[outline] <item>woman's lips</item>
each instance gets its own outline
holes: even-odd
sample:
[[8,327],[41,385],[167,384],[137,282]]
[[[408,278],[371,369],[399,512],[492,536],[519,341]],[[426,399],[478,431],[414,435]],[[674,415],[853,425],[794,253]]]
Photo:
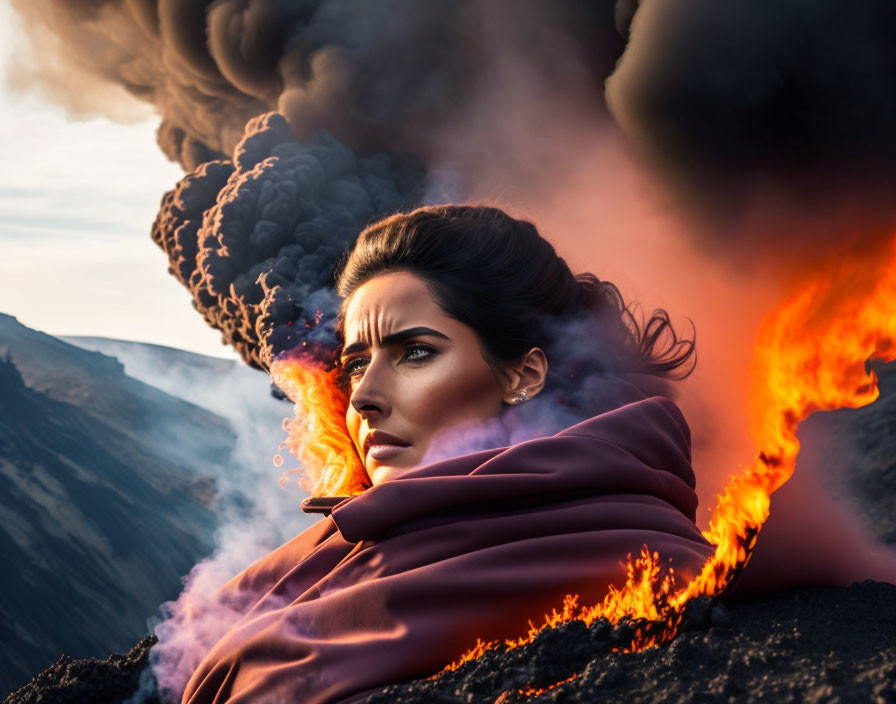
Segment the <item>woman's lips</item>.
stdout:
[[406,446],[382,444],[380,445],[372,445],[368,451],[368,457],[380,461],[386,460],[391,458],[407,448]]
[[410,446],[410,444],[402,439],[384,432],[375,430],[368,434],[365,439],[364,444],[367,456],[373,459],[380,461],[391,458]]

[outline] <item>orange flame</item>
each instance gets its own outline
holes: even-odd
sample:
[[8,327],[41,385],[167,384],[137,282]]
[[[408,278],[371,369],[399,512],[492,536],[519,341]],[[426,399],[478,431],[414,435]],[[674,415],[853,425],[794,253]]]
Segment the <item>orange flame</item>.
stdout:
[[[687,601],[698,596],[714,597],[720,595],[749,560],[757,535],[768,516],[770,495],[791,477],[800,447],[796,432],[799,423],[815,411],[866,405],[878,397],[876,374],[866,371],[866,361],[874,357],[888,362],[896,357],[896,248],[884,266],[858,260],[842,263],[837,271],[827,271],[808,282],[766,318],[757,340],[755,362],[756,387],[754,437],[759,451],[753,463],[741,476],[733,476],[719,497],[705,538],[717,547],[698,575],[687,584],[678,585],[672,572],[664,568],[660,556],[645,549],[636,559],[628,558],[626,583],[621,589],[612,588],[601,603],[577,609],[578,595],[567,595],[561,609],[545,616],[541,627],[531,623],[528,635],[503,642],[507,649],[529,644],[544,627],[557,626],[576,617],[589,624],[601,617],[614,624],[626,619],[639,622],[635,637],[627,649],[635,651],[665,643],[676,635]],[[303,463],[307,477],[303,485],[312,495],[350,495],[362,492],[370,484],[345,431],[344,416],[347,400],[338,390],[335,374],[298,358],[278,360],[271,366],[274,380],[296,403],[296,417],[287,423],[290,435],[285,444]],[[498,641],[477,641],[477,645],[444,669],[450,671],[498,646]]]
[[[553,609],[551,614],[545,614],[542,625],[536,625],[530,620],[528,634],[516,639],[506,639],[503,644],[506,650],[523,646],[533,641],[544,628],[555,627],[574,619],[581,620],[588,626],[602,617],[615,624],[624,619],[641,621],[635,633],[635,639],[627,650],[638,650],[651,645],[658,645],[674,637],[681,615],[669,606],[676,592],[674,572],[670,569],[664,571],[658,552],[650,553],[645,547],[635,560],[629,555],[626,565],[627,577],[626,584],[621,588],[610,587],[603,601],[595,605],[578,607],[579,594],[567,594],[560,611]],[[483,642],[477,638],[477,644],[443,669],[443,673],[455,670],[465,663],[481,656],[487,651],[500,646],[498,641]]]
[[[534,688],[530,686],[516,690],[521,696],[532,697],[538,696],[546,692],[571,681],[577,677],[579,673],[576,673],[555,683],[545,687]],[[501,704],[504,694],[496,700],[495,704]]]
[[[575,610],[578,595],[567,595],[562,610],[546,616],[543,626],[532,626],[525,637],[504,641],[507,649],[530,643],[542,628],[556,626],[575,617],[589,624],[601,617],[615,624],[624,619],[642,622],[629,649],[637,651],[667,642],[676,635],[687,601],[698,596],[715,597],[722,593],[748,561],[760,530],[768,516],[770,497],[793,473],[800,445],[796,433],[799,423],[815,411],[863,406],[878,397],[877,376],[865,369],[868,359],[896,360],[896,248],[884,266],[858,260],[841,263],[838,270],[817,275],[767,317],[757,338],[755,364],[756,388],[754,438],[760,450],[753,463],[742,476],[733,476],[719,497],[705,537],[717,548],[695,579],[678,587],[671,572],[662,570],[659,555],[644,551],[633,561],[629,558],[626,584],[620,589],[612,589],[600,604]],[[499,644],[482,642],[444,669],[450,671]]]
[[370,486],[369,479],[349,436],[345,422],[348,399],[338,382],[338,369],[327,369],[310,355],[292,354],[273,360],[270,370],[273,381],[294,403],[294,417],[283,422],[288,437],[281,445],[300,461],[302,467],[285,472],[281,484],[291,472],[303,472],[300,486],[312,496],[349,496],[359,494]]
[[842,263],[837,271],[825,272],[807,284],[766,319],[760,331],[755,360],[755,374],[763,383],[756,386],[754,437],[761,452],[743,476],[732,478],[719,500],[706,537],[718,548],[699,576],[676,597],[676,606],[696,595],[716,596],[727,586],[737,570],[746,563],[758,532],[768,515],[769,496],[792,476],[800,446],[796,433],[799,423],[815,411],[867,405],[878,397],[877,376],[865,369],[868,359],[892,360],[896,335],[896,251],[882,267],[862,260]]

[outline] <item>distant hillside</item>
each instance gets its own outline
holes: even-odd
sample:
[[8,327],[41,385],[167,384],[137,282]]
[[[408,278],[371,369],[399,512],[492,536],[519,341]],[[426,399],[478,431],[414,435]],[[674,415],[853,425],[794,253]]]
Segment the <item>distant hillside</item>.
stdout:
[[[9,355],[29,388],[51,399],[65,403],[104,421],[121,436],[131,440],[134,448],[146,450],[167,460],[187,474],[194,474],[197,470],[196,458],[203,456],[210,462],[227,461],[235,443],[235,433],[231,424],[194,404],[172,397],[157,388],[127,376],[121,363],[107,356],[83,350],[59,339],[23,326],[11,316],[0,314],[0,357]],[[155,476],[149,479],[162,486],[166,485],[167,476]],[[213,436],[216,442],[210,446],[207,440]]]
[[108,355],[121,362],[127,375],[214,413],[229,422],[236,436],[236,446],[233,452],[234,462],[213,469],[219,488],[219,517],[223,526],[218,556],[232,573],[237,571],[302,530],[316,519],[300,512],[297,504],[307,495],[298,488],[297,479],[293,478],[285,490],[279,483],[282,472],[293,466],[288,459],[283,468],[274,467],[272,460],[285,436],[282,425],[284,418],[292,414],[292,404],[272,397],[269,376],[264,372],[250,368],[241,361],[215,358],[159,345],[93,337],[65,337],[72,344]]
[[127,375],[179,398],[186,400],[228,420],[241,437],[245,435],[246,426],[252,426],[258,446],[253,451],[259,461],[266,464],[283,438],[282,420],[292,412],[291,405],[273,397],[270,392],[270,378],[266,373],[249,367],[239,360],[221,359],[154,344],[95,337],[67,336],[60,339],[84,349],[95,351],[116,359],[122,364]]
[[[267,396],[266,388],[269,384],[269,378],[264,372],[250,368],[240,360],[213,357],[156,344],[90,336],[59,336],[59,339],[83,349],[99,352],[115,359],[123,365],[127,375],[161,389],[169,394],[181,397],[194,394],[198,383],[206,385],[212,397],[214,389],[222,386],[222,377],[235,377],[251,379],[260,397]],[[206,408],[202,400],[189,399]],[[217,380],[217,384],[209,384],[210,380]],[[219,394],[219,398],[226,398],[225,394]]]
[[203,556],[212,551],[216,520],[214,471],[234,472],[232,465],[237,442],[232,424],[204,409],[126,376],[122,365],[114,359],[78,348],[19,324],[14,318],[0,314],[0,558],[4,564],[0,591],[0,691],[18,687],[65,652],[75,656],[101,656],[125,648],[147,632],[147,620],[163,601],[177,597],[181,578]]

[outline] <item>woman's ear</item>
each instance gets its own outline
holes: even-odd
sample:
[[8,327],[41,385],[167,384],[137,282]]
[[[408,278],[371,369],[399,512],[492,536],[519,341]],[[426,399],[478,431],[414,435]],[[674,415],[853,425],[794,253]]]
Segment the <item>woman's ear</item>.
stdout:
[[504,402],[511,404],[521,403],[532,398],[542,390],[545,383],[548,366],[546,356],[541,348],[536,347],[529,350],[523,357],[521,361],[513,364],[508,364],[505,369],[507,376],[507,383],[505,387]]

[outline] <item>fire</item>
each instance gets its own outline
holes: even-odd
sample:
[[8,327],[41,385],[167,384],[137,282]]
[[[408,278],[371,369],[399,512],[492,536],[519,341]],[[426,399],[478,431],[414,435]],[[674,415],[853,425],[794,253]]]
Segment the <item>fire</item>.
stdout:
[[842,263],[836,271],[827,271],[810,281],[766,319],[758,338],[754,374],[763,383],[757,384],[754,402],[754,439],[761,452],[743,476],[732,478],[719,500],[706,537],[718,548],[699,576],[677,595],[673,603],[677,607],[697,595],[715,596],[727,587],[737,570],[746,564],[758,532],[768,515],[769,496],[792,476],[800,446],[796,433],[799,423],[815,411],[867,405],[878,397],[876,373],[866,370],[866,362],[874,357],[886,361],[894,359],[896,335],[896,249],[884,266],[857,260]]
[[[826,271],[808,281],[766,318],[757,338],[755,359],[754,440],[759,450],[751,466],[741,476],[732,476],[717,501],[709,527],[703,534],[717,548],[697,577],[681,585],[659,556],[644,549],[636,559],[628,558],[626,583],[620,589],[612,588],[600,604],[578,607],[578,595],[567,595],[559,612],[555,609],[538,627],[531,622],[527,635],[503,642],[507,649],[529,644],[543,628],[559,625],[574,618],[590,623],[602,617],[614,624],[626,619],[639,624],[628,650],[635,651],[665,643],[675,636],[687,602],[694,597],[720,595],[749,560],[758,534],[768,516],[770,495],[791,477],[800,447],[796,432],[800,422],[816,411],[861,406],[874,401],[878,394],[876,375],[865,366],[872,357],[888,362],[896,358],[896,248],[883,265],[857,259],[841,263],[836,271]],[[303,462],[307,478],[302,485],[313,495],[349,495],[363,492],[369,483],[345,430],[344,416],[347,400],[336,382],[335,373],[298,356],[275,361],[271,371],[276,384],[296,402],[296,417],[288,422],[289,438],[284,445]],[[476,646],[444,669],[453,670],[500,644],[478,640]]]
[[[644,625],[636,631],[636,641],[631,644],[631,649],[641,649],[650,645],[657,645],[674,637],[676,628],[681,618],[680,612],[673,612],[669,605],[675,594],[675,578],[672,570],[662,570],[660,555],[643,548],[640,555],[633,560],[630,554],[626,565],[627,579],[624,588],[611,587],[601,603],[590,606],[578,607],[579,595],[571,593],[565,597],[560,611],[554,609],[551,614],[545,614],[543,623],[539,626],[530,621],[528,633],[520,638],[504,640],[504,647],[508,650],[528,644],[546,627],[555,627],[574,619],[583,620],[587,626],[603,617],[616,624],[624,618],[641,621]],[[465,663],[479,657],[489,650],[500,646],[498,641],[483,642],[477,638],[477,645],[442,670],[453,671]]]
[[[748,562],[758,534],[769,514],[770,495],[792,476],[800,446],[796,433],[799,423],[815,411],[862,406],[875,400],[879,394],[875,372],[865,369],[868,359],[896,360],[896,247],[883,265],[861,260],[842,262],[836,271],[825,271],[807,283],[767,317],[757,339],[755,360],[754,439],[759,451],[751,466],[741,476],[733,476],[719,497],[705,537],[717,548],[698,575],[686,584],[678,585],[672,572],[662,569],[660,555],[644,551],[634,560],[629,557],[625,586],[611,590],[600,604],[576,609],[578,595],[567,595],[561,610],[546,616],[542,626],[531,625],[527,635],[504,643],[508,649],[530,643],[542,628],[556,626],[575,617],[589,624],[601,617],[615,624],[624,619],[641,623],[628,650],[637,651],[664,643],[675,637],[686,603],[695,596],[719,597]],[[499,645],[496,641],[481,643],[444,669],[449,671]]]
[[270,371],[273,381],[294,403],[294,417],[283,422],[288,438],[280,445],[301,461],[302,469],[294,469],[285,473],[282,482],[288,473],[301,471],[304,475],[299,484],[312,496],[349,496],[359,494],[369,487],[369,479],[349,436],[345,422],[348,399],[338,381],[338,369],[329,369],[313,355],[299,352],[280,356],[271,363]]

